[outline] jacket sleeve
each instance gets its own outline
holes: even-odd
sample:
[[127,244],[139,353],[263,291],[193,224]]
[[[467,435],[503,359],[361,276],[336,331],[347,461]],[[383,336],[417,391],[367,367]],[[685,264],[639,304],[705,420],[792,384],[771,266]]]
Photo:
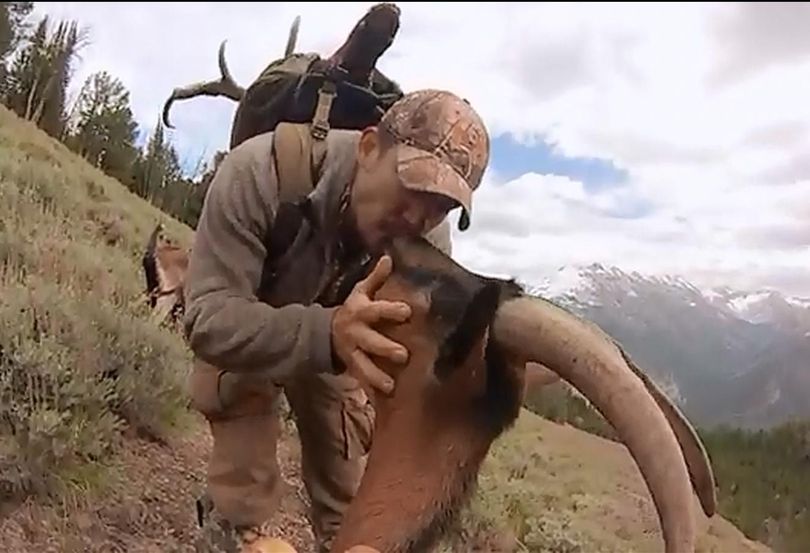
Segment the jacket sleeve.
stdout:
[[[331,321],[334,308],[311,305],[291,304],[278,309],[259,301],[257,295],[264,260],[267,254],[264,238],[277,208],[277,177],[270,153],[270,138],[260,137],[244,143],[227,154],[210,183],[192,247],[185,290],[187,303],[183,327],[191,349],[202,360],[230,371],[264,371],[273,379],[286,378],[301,370],[332,371]],[[251,151],[259,147],[262,152]]]

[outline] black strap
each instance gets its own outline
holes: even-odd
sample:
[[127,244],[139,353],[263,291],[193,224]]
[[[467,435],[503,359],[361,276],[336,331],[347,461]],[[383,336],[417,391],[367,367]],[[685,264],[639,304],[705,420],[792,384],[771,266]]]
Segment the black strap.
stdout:
[[275,275],[277,261],[289,250],[299,233],[304,220],[304,212],[299,204],[284,202],[279,205],[278,212],[265,237],[265,243],[268,253],[263,264],[262,275],[260,283],[260,290],[268,290]]

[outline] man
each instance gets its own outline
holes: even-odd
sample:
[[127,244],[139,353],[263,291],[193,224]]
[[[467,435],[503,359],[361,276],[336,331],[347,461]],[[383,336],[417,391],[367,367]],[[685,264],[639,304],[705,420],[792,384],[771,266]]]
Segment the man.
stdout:
[[337,305],[332,299],[346,269],[378,252],[388,238],[401,234],[424,235],[450,254],[448,211],[461,206],[460,228],[468,226],[472,192],[479,186],[489,158],[489,136],[481,120],[467,102],[446,91],[424,90],[406,95],[390,108],[378,126],[360,131],[332,130],[326,138],[327,151],[313,191],[302,204],[300,227],[271,268],[264,264],[281,229],[267,233],[280,209],[278,175],[270,132],[251,138],[228,153],[210,186],[193,245],[186,287],[185,333],[197,358],[190,381],[193,404],[208,419],[214,441],[208,476],[208,493],[214,511],[205,523],[211,531],[208,544],[218,541],[225,550],[235,550],[239,541],[249,540],[276,509],[282,489],[275,455],[279,426],[277,410],[280,393],[284,391],[295,417],[302,445],[302,474],[312,505],[311,521],[320,552],[327,551],[360,481],[371,439],[373,417],[366,393],[392,393],[393,381],[370,361],[369,354],[385,356],[397,362],[406,362],[409,352],[370,329],[380,320],[405,321],[411,315],[409,305],[373,300],[373,294],[390,272],[390,259],[384,256],[369,277],[357,284],[345,302]]

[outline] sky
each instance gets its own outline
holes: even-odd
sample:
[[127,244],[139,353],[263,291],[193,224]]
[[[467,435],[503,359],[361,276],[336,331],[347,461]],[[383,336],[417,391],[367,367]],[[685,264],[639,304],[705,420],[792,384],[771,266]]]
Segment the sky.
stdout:
[[[702,288],[725,285],[741,289],[772,288],[791,295],[810,296],[810,32],[810,3],[600,4],[481,4],[402,3],[401,30],[377,66],[405,89],[446,88],[468,99],[486,122],[492,139],[490,165],[473,202],[471,228],[464,233],[454,230],[454,258],[472,270],[534,283],[566,266],[600,263],[652,275],[680,275]],[[217,48],[225,39],[228,65],[238,83],[248,85],[268,63],[282,54],[294,16],[301,15],[298,50],[330,55],[372,3],[60,3],[38,3],[36,13],[78,19],[91,33],[74,76],[75,89],[89,73],[106,69],[129,88],[135,115],[144,133],[152,130],[173,87],[218,77]],[[217,149],[226,150],[235,103],[226,98],[197,98],[173,105],[171,138],[186,161],[211,157]]]

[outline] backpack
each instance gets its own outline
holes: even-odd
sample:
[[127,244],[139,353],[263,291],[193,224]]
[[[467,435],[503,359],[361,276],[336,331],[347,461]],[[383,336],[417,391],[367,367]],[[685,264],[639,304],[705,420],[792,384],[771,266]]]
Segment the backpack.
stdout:
[[346,72],[315,53],[293,53],[270,63],[244,92],[236,111],[231,132],[230,147],[233,148],[251,136],[274,130],[280,122],[298,123],[311,125],[313,137],[323,139],[330,128],[361,130],[368,126],[377,124],[386,110],[404,95],[401,88],[377,69],[372,70],[370,82],[363,86],[353,83]]

